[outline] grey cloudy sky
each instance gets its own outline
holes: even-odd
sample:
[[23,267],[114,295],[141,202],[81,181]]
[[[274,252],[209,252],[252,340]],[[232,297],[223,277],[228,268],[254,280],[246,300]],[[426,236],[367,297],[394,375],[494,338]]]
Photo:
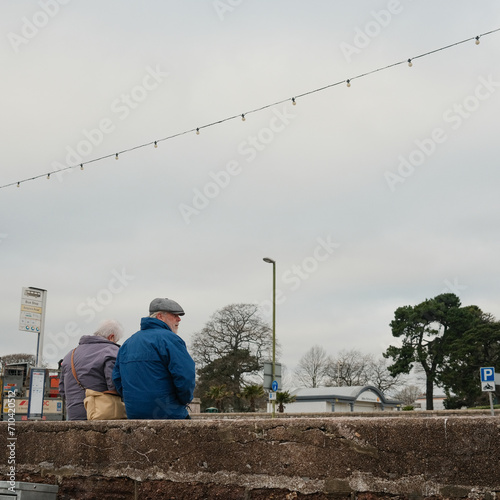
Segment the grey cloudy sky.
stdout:
[[[353,348],[379,356],[393,341],[389,326],[396,307],[420,302],[447,290],[459,295],[464,305],[474,304],[500,318],[499,257],[500,253],[498,112],[500,100],[500,31],[423,57],[418,56],[500,28],[500,7],[497,1],[396,1],[306,1],[220,0],[131,2],[127,0],[40,0],[2,3],[0,9],[2,77],[0,81],[1,119],[0,185],[15,184],[0,190],[1,313],[0,324],[1,354],[36,350],[36,335],[18,331],[21,290],[29,285],[49,290],[45,328],[46,360],[52,365],[105,318],[119,319],[129,336],[136,331],[152,297],[165,296],[179,301],[187,311],[179,331],[188,343],[216,310],[230,303],[259,303],[265,320],[271,321],[272,267],[261,259],[267,256],[276,260],[278,297],[277,337],[282,346],[282,362],[291,370],[310,347],[321,344],[330,354]],[[412,57],[414,63],[390,66]]]

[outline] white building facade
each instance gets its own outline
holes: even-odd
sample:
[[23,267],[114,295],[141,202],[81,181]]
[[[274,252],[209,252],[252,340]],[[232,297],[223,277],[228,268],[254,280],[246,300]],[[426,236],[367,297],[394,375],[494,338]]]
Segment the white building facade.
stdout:
[[[433,410],[445,410],[444,402],[447,396],[439,394],[438,395],[434,395],[433,400]],[[427,405],[426,394],[421,394],[415,401],[415,410],[427,410]]]
[[351,386],[347,387],[335,387],[301,388],[295,389],[290,392],[291,395],[296,397],[296,401],[285,405],[284,413],[313,413],[336,412],[365,412],[388,411],[399,411],[403,405],[402,401],[392,400],[388,398],[374,386]]

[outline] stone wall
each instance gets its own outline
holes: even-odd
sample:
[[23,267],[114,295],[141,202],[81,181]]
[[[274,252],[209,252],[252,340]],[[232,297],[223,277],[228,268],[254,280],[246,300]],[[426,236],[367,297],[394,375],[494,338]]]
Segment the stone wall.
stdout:
[[[414,417],[381,415],[373,416],[274,418],[201,418],[185,421],[39,422],[15,422],[16,481],[59,484],[59,499],[221,499],[225,500],[358,498],[369,500],[383,498],[416,500],[421,499],[452,499],[459,498],[500,499],[500,418],[485,415]],[[8,480],[7,449],[7,422],[0,422],[0,445],[1,449],[0,480]]]

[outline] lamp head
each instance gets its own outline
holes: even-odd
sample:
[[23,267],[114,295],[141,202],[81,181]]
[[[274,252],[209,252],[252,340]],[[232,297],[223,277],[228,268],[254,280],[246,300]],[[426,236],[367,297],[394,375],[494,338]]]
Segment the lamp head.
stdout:
[[275,261],[272,259],[265,257],[267,258],[263,258],[263,259],[266,263],[270,263],[275,264]]

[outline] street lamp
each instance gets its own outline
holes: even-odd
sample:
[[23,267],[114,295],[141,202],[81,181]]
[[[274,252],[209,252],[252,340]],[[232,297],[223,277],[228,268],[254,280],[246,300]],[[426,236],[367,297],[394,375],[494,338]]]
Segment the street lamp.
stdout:
[[[272,330],[273,334],[272,359],[272,382],[274,382],[276,373],[275,370],[275,366],[276,336],[276,262],[272,259],[267,257],[262,259],[267,263],[271,263],[273,266],[273,326]],[[274,398],[272,401],[272,418],[275,418],[275,413],[276,401]]]

